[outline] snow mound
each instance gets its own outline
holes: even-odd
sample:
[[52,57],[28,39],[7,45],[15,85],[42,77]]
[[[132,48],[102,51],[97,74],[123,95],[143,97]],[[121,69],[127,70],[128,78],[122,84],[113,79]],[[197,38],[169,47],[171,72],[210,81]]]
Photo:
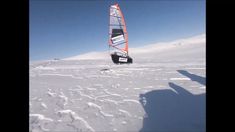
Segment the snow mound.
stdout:
[[[134,48],[129,48],[129,52],[131,57],[133,56],[135,58],[146,58],[151,56],[155,56],[163,52],[171,53],[171,49],[179,49],[180,53],[185,48],[191,47],[193,49],[198,49],[198,47],[202,48],[201,44],[205,44],[206,40],[206,35],[204,34],[200,34],[202,35],[199,35],[188,38],[179,39],[174,41],[166,42],[159,42],[152,44],[140,47]],[[67,58],[62,59],[64,60],[110,60],[109,52],[107,51],[103,52],[91,52],[80,55]],[[200,50],[201,52],[201,49]],[[185,52],[184,53],[185,55]]]
[[102,59],[100,60],[106,59],[110,59],[109,53],[107,52],[90,52],[88,53],[87,53],[80,55],[67,58],[63,59],[64,60],[99,60]]

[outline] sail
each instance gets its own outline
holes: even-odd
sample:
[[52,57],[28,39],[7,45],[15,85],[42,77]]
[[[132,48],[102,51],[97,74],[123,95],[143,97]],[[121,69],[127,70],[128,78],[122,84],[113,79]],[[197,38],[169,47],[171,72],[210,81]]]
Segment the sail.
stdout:
[[122,13],[120,8],[118,4],[115,4],[110,6],[109,23],[109,47],[110,47],[115,50],[121,52],[126,55],[128,56],[128,39],[126,27],[125,21]]

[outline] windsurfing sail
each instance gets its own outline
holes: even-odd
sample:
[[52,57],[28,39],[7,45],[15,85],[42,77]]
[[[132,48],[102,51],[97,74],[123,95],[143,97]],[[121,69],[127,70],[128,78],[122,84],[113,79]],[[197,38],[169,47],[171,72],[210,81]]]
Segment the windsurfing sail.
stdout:
[[125,22],[124,17],[118,4],[115,4],[110,6],[109,21],[109,49],[111,53],[112,54],[110,54],[114,63],[132,63],[132,58],[129,57],[128,52],[128,35]]

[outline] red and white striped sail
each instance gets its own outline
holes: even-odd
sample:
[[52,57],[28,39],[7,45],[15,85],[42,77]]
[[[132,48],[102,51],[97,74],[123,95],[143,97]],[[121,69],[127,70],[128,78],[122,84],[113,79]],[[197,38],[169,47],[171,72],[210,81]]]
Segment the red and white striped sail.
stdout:
[[128,55],[128,36],[126,28],[126,26],[125,22],[124,17],[118,4],[115,4],[110,6],[109,21],[109,47],[110,47],[116,51],[118,51],[124,53],[126,55]]

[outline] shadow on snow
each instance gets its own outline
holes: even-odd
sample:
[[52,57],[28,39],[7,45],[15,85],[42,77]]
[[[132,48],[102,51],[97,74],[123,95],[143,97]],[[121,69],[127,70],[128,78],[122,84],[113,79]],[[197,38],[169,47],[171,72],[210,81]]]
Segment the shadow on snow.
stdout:
[[201,84],[204,85],[206,85],[206,81],[204,80],[206,80],[205,77],[197,76],[199,75],[192,74],[187,71],[183,70],[177,70],[178,72],[185,76],[189,77],[192,81],[196,81]]
[[[162,90],[156,90],[140,95],[140,101],[146,113],[146,117],[145,117],[143,122],[143,126],[140,132],[152,131],[169,132],[185,132],[183,131],[192,132],[201,132],[205,131],[206,110],[205,105],[205,94],[195,95],[192,94],[183,88],[169,81],[169,86],[176,91],[168,89]],[[185,75],[189,77],[193,80],[197,81],[202,84],[205,84],[204,78],[199,76],[188,73],[187,71],[179,70],[180,73]]]

